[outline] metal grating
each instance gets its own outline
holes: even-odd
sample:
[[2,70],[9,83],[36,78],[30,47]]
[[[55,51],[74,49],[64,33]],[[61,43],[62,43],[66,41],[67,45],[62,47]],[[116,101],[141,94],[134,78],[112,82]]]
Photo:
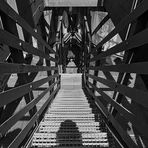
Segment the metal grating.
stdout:
[[72,146],[83,147],[87,146],[96,147],[109,147],[108,137],[107,136],[107,132],[102,132],[100,128],[100,123],[95,121],[95,117],[86,98],[82,89],[81,88],[81,75],[62,75],[62,84],[61,89],[51,105],[46,113],[42,122],[40,123],[38,131],[34,134],[32,142],[32,147],[74,147]]

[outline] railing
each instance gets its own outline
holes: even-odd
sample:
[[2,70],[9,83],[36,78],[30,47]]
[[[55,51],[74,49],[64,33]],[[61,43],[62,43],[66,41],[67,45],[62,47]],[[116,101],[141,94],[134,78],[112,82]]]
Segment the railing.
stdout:
[[[145,85],[148,83],[144,79],[140,80],[138,78],[143,76],[147,77],[148,71],[148,62],[144,59],[138,61],[140,62],[134,62],[138,57],[138,53],[144,54],[142,50],[137,53],[134,51],[140,50],[144,45],[148,44],[148,39],[147,41],[148,33],[148,29],[144,28],[142,30],[131,35],[126,39],[120,43],[104,52],[98,54],[98,50],[107,42],[118,33],[130,24],[133,28],[134,21],[138,21],[138,18],[148,11],[148,0],[143,0],[129,15],[122,19],[120,23],[116,26],[114,30],[109,33],[97,46],[90,51],[85,62],[85,69],[83,75],[83,86],[87,91],[94,99],[96,104],[101,110],[107,125],[122,146],[131,148],[146,147],[148,146],[148,136],[146,130],[148,127],[147,119],[148,111],[147,113],[148,105],[148,93],[146,88],[142,87],[138,87],[139,83]],[[95,64],[96,62],[100,63],[101,60],[123,51],[125,51],[125,53],[123,61],[121,60],[120,64],[110,65],[105,65]],[[97,32],[101,27],[108,19],[108,14],[102,22],[98,26],[94,32]],[[131,83],[129,86],[129,82]],[[136,56],[132,55],[135,54]]]
[[[148,69],[147,71],[148,62],[145,47],[147,50],[148,39],[148,30],[145,26],[130,33],[131,29],[139,25],[138,23],[142,20],[143,15],[147,14],[148,8],[148,0],[142,0],[137,7],[116,26],[114,30],[109,33],[96,47],[92,48],[91,38],[104,24],[109,18],[108,14],[94,31],[91,35],[87,18],[88,17],[84,17],[84,22],[86,30],[86,34],[82,40],[84,48],[84,59],[83,86],[94,99],[96,104],[101,110],[107,125],[109,129],[114,135],[122,146],[131,148],[142,147],[148,147],[148,140],[147,131],[148,127],[147,118],[148,113],[147,110],[148,106],[147,79]],[[1,24],[0,33],[0,43],[3,50],[9,49],[7,56],[0,61],[0,109],[0,146],[2,146],[3,141],[5,141],[10,130],[17,125],[28,112],[30,117],[18,133],[17,135],[14,135],[13,140],[7,147],[12,148],[18,147],[25,144],[42,119],[44,113],[58,91],[60,87],[60,77],[58,71],[58,66],[59,58],[57,53],[58,47],[57,45],[55,50],[49,46],[47,39],[42,35],[41,31],[46,26],[42,26],[38,29],[39,22],[43,12],[43,6],[42,1],[32,1],[32,7],[34,16],[33,19],[35,23],[34,26],[25,21],[25,19],[15,11],[3,0],[0,0],[0,20]],[[100,48],[113,37],[128,26],[130,26],[129,29],[128,37],[123,41],[115,46],[104,52],[100,52]],[[101,60],[123,51],[126,52],[120,64],[112,65],[99,65]],[[24,40],[20,39],[18,34],[17,25],[22,28],[24,35]],[[8,83],[11,78],[12,74],[16,74],[14,86],[8,86]],[[38,72],[47,72],[47,76],[40,77],[36,80]],[[30,41],[33,36],[37,40],[38,48]],[[34,55],[39,58],[37,64],[33,65],[32,63]],[[17,108],[21,103],[22,100],[26,100],[21,109],[17,110]],[[40,107],[38,109],[37,104],[45,98],[46,98]],[[61,27],[61,18],[60,21],[57,32],[57,37],[59,34],[59,30]],[[36,97],[34,93],[38,91],[39,94]],[[21,1],[23,4],[30,0]],[[51,60],[55,64],[51,67]],[[85,41],[87,35],[89,42]],[[140,57],[141,53],[145,58]],[[48,29],[51,27],[47,23]],[[128,85],[130,80],[132,84]],[[133,1],[137,4],[137,0]],[[85,49],[89,46],[89,50]],[[28,18],[33,17],[28,15]],[[28,4],[28,11],[30,9]],[[89,45],[86,47],[85,43]],[[23,55],[27,53],[26,57]],[[137,22],[135,26],[133,24]],[[131,81],[131,77],[134,79]],[[138,86],[140,82],[140,87]]]
[[[58,72],[58,58],[57,49],[53,50],[42,36],[37,32],[14,10],[3,0],[0,3],[1,17],[1,21],[3,25],[0,30],[0,44],[9,48],[10,53],[6,59],[0,62],[0,69],[1,81],[5,83],[1,88],[0,97],[0,139],[0,146],[3,146],[3,141],[6,142],[7,134],[11,128],[17,128],[17,123],[21,121],[24,116],[29,112],[30,118],[26,122],[24,127],[19,131],[17,135],[12,135],[13,141],[9,145],[3,147],[15,148],[19,147],[27,136],[27,139],[29,139],[30,134],[34,131],[41,120],[46,109],[50,104],[60,88],[60,76]],[[23,31],[27,32],[30,38],[34,37],[37,41],[37,44],[40,44],[42,46],[34,47],[32,43],[19,39],[18,32],[14,31],[16,28],[16,24],[22,27]],[[11,78],[12,73],[17,75],[12,79],[16,81],[14,86],[9,87],[8,82]],[[23,98],[24,97],[26,102],[24,103],[22,108],[18,110],[17,108]],[[36,65],[32,65],[33,57],[37,57],[39,60]],[[7,24],[5,21],[11,22],[13,24],[8,24],[8,28],[5,24]],[[40,107],[36,105],[43,100]],[[43,76],[37,76],[42,72],[44,72]],[[43,5],[41,1],[36,5]],[[54,64],[54,66],[51,66],[51,60]],[[26,58],[24,58],[24,54],[27,54]],[[34,94],[38,91],[38,95]],[[52,53],[53,57],[49,54]],[[43,14],[43,11],[39,13]],[[29,57],[27,60],[27,56]],[[7,79],[3,78],[7,77]]]

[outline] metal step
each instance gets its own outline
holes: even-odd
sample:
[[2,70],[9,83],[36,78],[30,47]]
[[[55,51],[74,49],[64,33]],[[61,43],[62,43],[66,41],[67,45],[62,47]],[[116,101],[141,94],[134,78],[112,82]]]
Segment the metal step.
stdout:
[[[66,77],[62,77],[62,84],[61,88],[62,88],[59,92],[51,105],[48,109],[36,132],[33,137],[31,145],[31,147],[39,147],[44,148],[44,147],[48,148],[53,147],[53,148],[57,147],[59,148],[84,147],[104,147],[108,148],[109,146],[108,137],[106,132],[102,132],[100,127],[100,123],[95,121],[95,115],[93,114],[87,99],[84,94],[83,90],[79,88],[81,88],[81,80],[80,75],[73,75],[75,76],[70,75],[66,80]],[[77,89],[74,87],[78,85]],[[77,80],[77,82],[74,81]],[[66,83],[66,85],[63,84]]]

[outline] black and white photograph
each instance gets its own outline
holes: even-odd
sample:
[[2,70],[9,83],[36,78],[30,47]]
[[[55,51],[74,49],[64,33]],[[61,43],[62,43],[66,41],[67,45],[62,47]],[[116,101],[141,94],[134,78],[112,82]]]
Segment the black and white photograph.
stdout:
[[148,148],[148,50],[148,0],[0,0],[0,148]]

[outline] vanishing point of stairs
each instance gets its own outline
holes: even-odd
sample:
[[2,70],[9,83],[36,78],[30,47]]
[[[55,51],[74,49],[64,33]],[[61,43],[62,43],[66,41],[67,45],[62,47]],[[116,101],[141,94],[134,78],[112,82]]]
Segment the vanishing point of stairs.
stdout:
[[110,147],[107,132],[102,131],[100,127],[100,122],[96,122],[95,119],[95,115],[93,114],[87,99],[82,89],[81,82],[81,74],[62,74],[61,77],[61,88],[59,92],[51,105],[48,109],[45,115],[43,120],[41,122],[38,129],[34,135],[32,140],[31,145],[32,148],[37,147],[42,147],[40,148],[47,147]]

